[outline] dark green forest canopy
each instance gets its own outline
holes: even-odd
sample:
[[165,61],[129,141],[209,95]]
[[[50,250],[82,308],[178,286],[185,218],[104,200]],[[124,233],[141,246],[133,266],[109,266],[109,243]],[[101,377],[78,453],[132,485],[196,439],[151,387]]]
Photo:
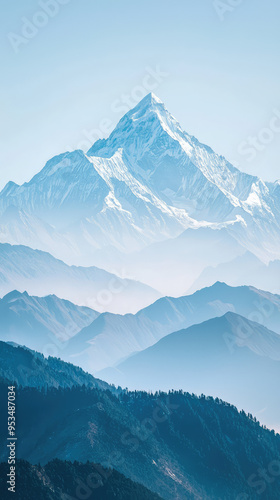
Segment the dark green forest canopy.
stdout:
[[[271,463],[280,460],[280,435],[261,426],[253,417],[218,399],[179,392],[149,394],[145,392],[123,392],[117,396],[108,391],[95,388],[73,387],[66,389],[51,389],[17,388],[17,417],[18,457],[43,466],[55,458],[72,461],[101,463],[103,467],[116,469],[125,476],[158,493],[162,498],[173,499],[176,492],[181,499],[188,498],[231,499],[242,493],[258,499],[258,488],[250,486],[249,479],[260,470],[267,470]],[[275,477],[272,482],[265,481],[265,491],[269,500],[280,500],[280,478]],[[5,398],[8,386],[0,384],[1,413],[6,412]],[[6,438],[6,425],[1,422],[0,435],[2,440]],[[187,488],[192,488],[195,496],[188,496]],[[6,461],[5,451],[1,451],[1,460]],[[181,485],[185,481],[187,487]]]

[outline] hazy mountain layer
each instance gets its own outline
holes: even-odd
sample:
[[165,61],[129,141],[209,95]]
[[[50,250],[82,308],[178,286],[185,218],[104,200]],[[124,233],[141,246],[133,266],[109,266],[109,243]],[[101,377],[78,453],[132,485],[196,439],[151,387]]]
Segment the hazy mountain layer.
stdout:
[[104,370],[99,373],[100,377],[112,383],[119,384],[132,390],[177,390],[182,389],[198,394],[202,393],[229,400],[233,404],[257,416],[259,420],[274,429],[280,430],[279,420],[280,406],[279,400],[276,396],[280,374],[280,335],[273,332],[258,324],[233,313],[228,313],[220,318],[215,318],[181,331],[170,334],[148,349],[132,356],[113,369]]
[[266,265],[262,262],[254,255],[247,251],[246,253],[234,259],[219,264],[214,267],[208,267],[204,269],[200,275],[194,282],[188,291],[190,293],[207,286],[210,286],[218,280],[225,282],[229,285],[233,286],[248,285],[252,285],[263,290],[268,290],[275,294],[280,294],[280,261],[273,261]]
[[[117,264],[117,252],[126,253],[137,252],[154,243],[177,237],[186,230],[208,227],[212,229],[225,228],[240,246],[252,252],[265,262],[279,258],[280,238],[280,182],[266,183],[254,176],[241,172],[207,146],[202,144],[195,138],[184,131],[156,96],[150,94],[122,118],[108,139],[96,142],[86,155],[83,151],[68,152],[57,156],[48,161],[44,168],[28,182],[20,186],[10,181],[0,194],[0,241],[15,244],[22,244],[48,251],[67,262],[85,265],[96,265],[95,254],[100,256],[100,250],[113,254]],[[129,268],[137,273],[139,259],[135,255]],[[145,281],[144,275],[135,274],[139,280]],[[181,252],[181,241],[178,241],[177,253]],[[182,272],[187,279],[187,270],[183,267]],[[177,265],[184,262],[183,254]],[[204,265],[216,265],[206,261]]]
[[160,299],[153,304],[133,315],[129,314],[123,316],[106,313],[99,316],[92,324],[85,328],[71,339],[63,352],[62,357],[81,366],[92,373],[107,367],[111,367],[136,351],[140,351],[154,344],[168,334],[178,330],[224,314],[231,311],[264,325],[280,334],[280,300],[279,296],[258,290],[251,287],[230,287],[223,283],[217,283],[211,287],[199,291],[191,295],[178,298],[167,297]]
[[60,299],[54,295],[43,297],[37,297],[29,296],[27,292],[21,293],[17,291],[13,291],[0,300],[0,340],[11,341],[30,347],[47,355],[53,355],[72,337],[84,327],[89,325],[92,321],[98,317],[99,313],[87,307],[79,307],[68,301]]
[[4,295],[15,289],[21,292],[27,291],[31,295],[43,296],[53,294],[83,306],[87,306],[97,311],[126,312],[134,312],[156,300],[160,295],[157,291],[124,275],[123,278],[95,267],[88,268],[84,267],[69,266],[47,253],[22,246],[14,246],[7,244],[0,244],[0,295]]

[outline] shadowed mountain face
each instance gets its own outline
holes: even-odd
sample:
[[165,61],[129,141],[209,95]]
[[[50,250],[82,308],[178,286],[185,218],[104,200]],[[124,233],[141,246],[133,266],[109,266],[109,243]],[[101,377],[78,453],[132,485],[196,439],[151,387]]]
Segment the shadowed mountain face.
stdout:
[[51,357],[45,358],[42,354],[20,346],[0,341],[0,379],[9,383],[14,383],[22,387],[51,388],[49,387],[60,388],[70,388],[74,386],[82,386],[98,388],[105,390],[109,390],[113,392],[118,392],[115,388],[85,372],[80,368],[68,363],[66,363],[57,358]]
[[[220,400],[215,401],[211,398],[201,398],[181,393],[151,395],[146,393],[123,393],[117,398],[108,391],[75,387],[71,389],[41,391],[34,389],[17,389],[17,447],[18,459],[23,458],[32,463],[42,463],[44,477],[39,476],[40,485],[46,476],[50,477],[50,483],[59,488],[65,486],[67,494],[76,476],[83,478],[83,466],[66,464],[59,470],[46,464],[55,457],[64,460],[101,463],[103,476],[108,467],[116,469],[127,477],[158,493],[164,500],[230,500],[243,497],[257,500],[261,491],[268,500],[278,500],[280,493],[279,471],[280,449],[279,436],[261,427],[252,419]],[[6,410],[7,387],[0,385],[0,414]],[[6,438],[6,423],[1,418],[0,427],[1,440]],[[0,459],[6,462],[6,449],[0,448]],[[266,470],[269,481],[259,474],[259,470]],[[121,489],[116,498],[123,498]]]
[[[83,498],[90,500],[111,500],[115,498],[119,500],[162,500],[157,494],[153,493],[138,483],[132,481],[116,471],[103,468],[98,464],[89,463],[85,464],[75,462],[74,463],[58,460],[54,460],[48,463],[44,468],[39,465],[35,466],[25,461],[21,460],[17,462],[17,491],[20,491],[20,500],[61,500]],[[6,484],[6,475],[9,471],[9,466],[3,462],[0,466],[0,484],[2,492],[2,500],[10,500],[11,493],[7,491]]]
[[53,294],[83,306],[87,306],[100,312],[109,311],[117,313],[135,312],[149,304],[160,297],[159,293],[148,286],[128,278],[127,275],[120,277],[95,267],[88,268],[84,267],[69,266],[47,253],[22,246],[14,246],[7,244],[0,244],[0,294],[4,295],[15,289],[21,292],[27,291],[29,294],[42,296]]
[[114,315],[106,313],[101,315],[89,326],[85,328],[69,341],[62,355],[66,359],[79,365],[88,371],[94,373],[107,367],[111,367],[136,351],[140,351],[154,344],[166,335],[178,330],[209,319],[221,316],[230,311],[234,312],[263,325],[272,330],[280,333],[280,300],[278,296],[249,287],[230,287],[223,283],[217,283],[211,287],[198,291],[192,295],[178,298],[167,297],[160,299],[150,306],[140,311],[135,315]]
[[209,394],[222,399],[226,398],[238,407],[251,412],[259,418],[261,422],[275,429],[280,430],[279,422],[280,406],[279,401],[275,396],[277,390],[280,374],[280,335],[273,332],[260,325],[233,313],[229,313],[219,318],[215,318],[181,331],[168,335],[153,346],[131,357],[118,365],[113,369],[109,369],[99,372],[100,377],[112,383],[119,384],[134,390],[160,390],[182,389],[198,394]]
[[[0,193],[1,242],[26,245],[47,251],[72,264],[95,265],[97,256],[101,267],[108,266],[106,255],[108,250],[113,258],[112,271],[114,266],[120,273],[118,254],[137,253],[130,257],[129,271],[142,282],[149,271],[139,272],[139,252],[154,243],[177,237],[185,231],[207,228],[218,230],[222,229],[236,240],[236,256],[240,255],[240,248],[248,249],[265,262],[279,258],[279,183],[265,183],[261,179],[241,172],[207,146],[182,130],[180,126],[157,97],[150,94],[122,118],[108,139],[99,141],[86,154],[81,151],[68,152],[52,158],[31,181],[20,186],[10,182]],[[181,266],[186,278],[193,267],[183,268],[182,241],[173,241],[178,267],[176,273]],[[215,261],[206,260],[205,265],[216,265]],[[151,285],[158,289],[159,277]],[[172,287],[162,292],[175,294]],[[151,248],[150,258],[157,260]],[[196,279],[202,270],[198,268],[198,273],[192,279]],[[176,294],[183,294],[181,287]]]

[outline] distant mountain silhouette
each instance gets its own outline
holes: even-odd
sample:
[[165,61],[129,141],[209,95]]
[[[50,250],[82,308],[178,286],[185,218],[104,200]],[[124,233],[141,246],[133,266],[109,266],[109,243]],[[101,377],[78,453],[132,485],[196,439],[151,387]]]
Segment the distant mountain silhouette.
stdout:
[[254,414],[264,423],[270,427],[280,431],[279,419],[280,409],[280,400],[275,397],[280,377],[280,335],[273,332],[258,324],[233,313],[228,313],[222,317],[209,320],[205,322],[171,334],[162,339],[155,345],[133,356],[111,369],[103,370],[98,373],[99,377],[115,384],[126,386],[130,389],[147,390],[161,390],[182,389],[198,394],[202,393],[228,400],[236,406]]
[[94,373],[109,366],[113,366],[131,354],[149,347],[168,334],[215,317],[221,316],[230,311],[241,315],[259,323],[280,334],[280,297],[251,287],[230,287],[223,283],[218,282],[212,286],[198,291],[192,295],[177,298],[167,297],[162,298],[134,315],[129,314],[124,316],[105,313],[101,315],[90,325],[82,330],[70,340],[62,355],[66,359],[79,365],[88,371]]
[[87,306],[99,312],[110,311],[116,313],[136,312],[141,308],[153,302],[162,295],[148,286],[133,280],[110,273],[96,267],[84,267],[70,266],[61,261],[56,259],[48,253],[32,249],[28,247],[0,243],[0,295],[4,295],[14,290],[22,292],[27,291],[30,295],[43,296],[54,294],[59,297],[80,305]]

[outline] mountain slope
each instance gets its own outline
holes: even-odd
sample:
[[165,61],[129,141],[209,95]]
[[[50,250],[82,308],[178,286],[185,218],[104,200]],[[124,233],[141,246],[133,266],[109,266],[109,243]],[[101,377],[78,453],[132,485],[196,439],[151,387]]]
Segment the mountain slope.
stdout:
[[[90,461],[101,464],[101,469],[110,467],[151,489],[167,500],[232,500],[243,494],[254,500],[259,497],[260,487],[264,485],[265,499],[278,500],[280,492],[279,481],[263,481],[255,485],[259,470],[269,470],[269,477],[273,477],[270,466],[272,462],[278,463],[280,456],[280,445],[279,436],[262,428],[256,422],[226,403],[203,397],[199,398],[181,392],[168,394],[124,393],[117,398],[106,391],[74,387],[70,390],[52,390],[40,392],[35,389],[17,389],[17,421],[22,423],[17,428],[17,448],[18,458],[24,458],[33,463],[40,462],[43,466],[55,457],[64,460]],[[6,385],[0,385],[0,413],[6,411],[5,397],[7,393]],[[6,438],[6,424],[1,418],[0,427],[0,437]],[[1,448],[0,459],[6,462],[6,450]],[[73,484],[70,477],[67,484]]]
[[279,422],[280,403],[276,396],[280,373],[280,335],[273,332],[258,324],[233,313],[227,313],[225,316],[213,319],[169,335],[162,339],[158,343],[144,351],[138,353],[121,363],[114,369],[102,370],[98,375],[107,381],[134,389],[141,390],[159,390],[183,389],[198,394],[209,394],[222,399],[226,398],[234,404],[259,417],[261,421],[272,428],[280,429]]
[[105,390],[109,390],[113,392],[118,392],[115,388],[85,372],[81,369],[69,363],[65,363],[59,359],[50,356],[46,358],[41,354],[21,346],[0,341],[0,379],[9,383],[15,383],[19,386],[24,387],[30,387],[45,388],[49,387],[60,388],[70,388],[74,386],[83,386]]
[[[246,251],[244,247],[237,242],[231,235],[228,228],[221,227],[216,229],[208,227],[203,227],[195,229],[189,228],[177,237],[169,239],[163,242],[154,243],[136,254],[126,257],[125,262],[128,269],[134,270],[135,264],[137,262],[138,275],[146,283],[160,290],[163,295],[171,295],[177,297],[182,296],[186,291],[207,267],[218,265],[226,260],[233,258],[241,257]],[[169,270],[163,274],[162,269]],[[201,288],[197,287],[194,291]]]
[[44,168],[29,182],[19,186],[10,181],[0,194],[0,212],[1,222],[0,241],[26,245],[50,251],[57,257],[73,262],[94,263],[94,251],[111,247],[125,253],[139,250],[152,243],[177,236],[188,228],[226,226],[238,242],[267,262],[279,257],[279,221],[280,217],[279,200],[279,183],[265,183],[260,179],[241,172],[212,150],[184,131],[156,96],[150,94],[122,118],[108,139],[96,142],[87,154],[77,151],[61,154],[48,161]]
[[53,294],[80,305],[92,307],[98,311],[127,312],[136,312],[140,308],[156,300],[161,294],[146,285],[130,279],[120,277],[95,267],[88,268],[84,267],[69,266],[53,257],[48,253],[21,246],[12,246],[8,244],[0,244],[0,292],[2,296],[15,289],[35,295],[43,296]]
[[[120,252],[116,253],[111,248],[103,251],[95,252],[95,264],[100,267],[112,272],[121,272],[124,268],[137,279],[160,291],[163,295],[182,296],[200,276],[206,268],[216,266],[229,260],[244,256],[247,252],[245,247],[239,243],[230,233],[230,223],[225,228],[222,224],[205,227],[189,228],[175,238],[169,238],[164,241],[153,243],[142,250],[125,255]],[[242,226],[241,221],[233,225]],[[196,287],[195,290],[203,287]],[[162,272],[163,268],[167,272]]]
[[207,212],[211,206],[210,217],[221,217],[222,207],[228,206],[227,214],[223,214],[223,217],[232,211],[233,207],[238,205],[238,197],[243,196],[243,198],[248,196],[253,183],[258,179],[242,173],[231,165],[223,158],[215,154],[209,147],[202,144],[193,137],[183,131],[179,124],[155,95],[151,93],[146,96],[137,106],[125,115],[107,140],[97,141],[89,151],[88,156],[111,158],[119,149],[123,149],[132,162],[133,174],[139,176],[168,200],[171,205],[189,209],[189,203],[193,202],[201,210],[206,207]]
[[[20,491],[20,500],[60,500],[80,498],[86,498],[90,500],[160,500],[160,498],[157,494],[153,493],[138,483],[132,481],[116,471],[103,468],[98,464],[88,463],[87,464],[66,462],[58,460],[54,460],[48,463],[44,468],[39,465],[35,466],[20,459],[17,463],[17,491]],[[7,491],[6,484],[6,476],[9,471],[9,465],[3,462],[0,466],[0,482],[2,493],[2,500],[10,500],[11,493]]]
[[133,315],[129,314],[123,316],[106,313],[102,314],[90,325],[82,330],[70,340],[63,353],[64,358],[81,366],[92,373],[114,365],[133,353],[144,349],[154,344],[163,337],[175,331],[212,318],[223,315],[227,312],[231,311],[264,325],[274,331],[280,333],[280,300],[279,296],[258,290],[251,287],[230,287],[223,283],[216,283],[215,285],[197,292],[192,295],[178,298],[167,297],[160,299],[153,304]]
[[21,293],[14,290],[0,300],[0,340],[12,341],[26,346],[47,354],[52,354],[60,349],[63,343],[67,341],[84,327],[87,326],[98,317],[99,313],[87,307],[79,307],[68,301],[60,299],[53,295],[45,297],[30,297],[27,292]]
[[[239,256],[232,260],[228,260],[213,267],[212,266],[205,268],[189,289],[187,293],[190,293],[207,286],[210,286],[218,280],[225,282],[232,286],[251,285],[264,290],[269,290],[275,294],[280,294],[280,261],[272,261],[267,265],[262,262],[254,255],[247,251],[245,254]],[[229,256],[227,253],[227,259]]]
[[37,238],[27,230],[25,237],[23,232],[13,230],[12,234],[7,224],[3,224],[2,238],[15,244],[19,243],[30,244],[30,240],[36,242],[37,248],[44,249],[54,241],[55,256],[59,250],[59,238],[62,244],[61,251],[65,257],[65,245],[70,243],[73,253],[87,258],[93,250],[110,245],[125,252],[141,248],[150,242],[178,234],[186,227],[198,225],[184,211],[170,207],[130,174],[127,162],[121,151],[117,151],[113,157],[108,159],[88,157],[81,150],[54,157],[29,183],[22,186],[10,185],[0,193],[0,212],[4,217],[10,206],[15,206],[21,214],[39,217],[44,228],[49,226],[48,239],[42,240],[40,231]]
[[[207,146],[200,143],[197,139],[183,131],[179,124],[167,110],[162,102],[154,94],[149,94],[132,110],[125,115],[107,140],[97,141],[87,154],[109,158],[121,147],[130,160],[134,175],[142,180],[170,205],[187,211],[193,219],[219,222],[238,219],[243,219],[247,226],[253,225],[263,237],[265,233],[274,247],[279,237],[280,206],[279,201],[279,183],[265,183],[256,177],[241,172]],[[257,240],[248,226],[246,234],[238,228],[238,239],[257,250]],[[265,247],[261,253],[265,255]]]

